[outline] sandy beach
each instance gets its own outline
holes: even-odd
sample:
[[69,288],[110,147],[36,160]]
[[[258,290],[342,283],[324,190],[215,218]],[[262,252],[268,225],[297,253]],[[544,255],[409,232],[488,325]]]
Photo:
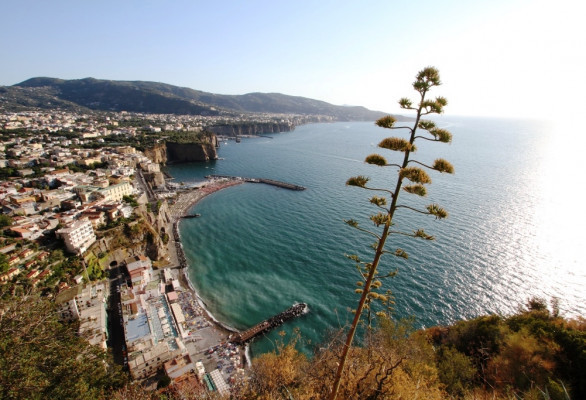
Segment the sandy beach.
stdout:
[[208,195],[222,189],[244,183],[243,181],[234,179],[215,179],[217,180],[212,180],[198,188],[183,191],[179,191],[175,202],[170,206],[170,210],[173,222],[177,222],[182,216],[186,215],[187,210],[189,209],[199,201]]

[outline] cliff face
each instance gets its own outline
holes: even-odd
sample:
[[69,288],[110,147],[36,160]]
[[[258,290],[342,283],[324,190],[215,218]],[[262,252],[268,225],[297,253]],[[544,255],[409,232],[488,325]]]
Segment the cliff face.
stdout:
[[190,143],[177,143],[167,142],[167,163],[178,163],[200,161],[208,161],[217,159],[216,145],[211,143],[198,144]]
[[165,184],[165,176],[160,172],[149,173],[143,172],[143,175],[145,179],[151,186],[151,187],[155,188],[166,185]]
[[255,135],[271,133],[287,132],[295,130],[295,125],[291,123],[257,123],[253,124],[245,124],[221,125],[213,126],[206,129],[218,135],[228,136],[249,135]]
[[204,161],[214,160],[218,158],[216,148],[218,144],[217,136],[213,135],[209,138],[204,138],[204,143],[183,143],[167,142],[163,144],[158,144],[151,148],[145,150],[144,153],[151,161],[162,164]]
[[158,144],[151,148],[144,150],[145,156],[149,158],[152,162],[161,164],[165,164],[167,161],[167,148],[164,143],[162,144]]
[[168,246],[163,242],[163,237],[167,232],[171,219],[167,201],[163,201],[160,205],[159,209],[157,213],[147,211],[147,207],[143,204],[135,209],[135,214],[139,217],[136,221],[125,224],[112,229],[106,232],[98,232],[98,241],[94,243],[88,252],[85,256],[87,260],[91,252],[95,258],[101,258],[101,254],[107,254],[107,258],[106,265],[114,261],[120,263],[128,257],[138,255],[147,255],[152,261],[159,261],[168,256]]

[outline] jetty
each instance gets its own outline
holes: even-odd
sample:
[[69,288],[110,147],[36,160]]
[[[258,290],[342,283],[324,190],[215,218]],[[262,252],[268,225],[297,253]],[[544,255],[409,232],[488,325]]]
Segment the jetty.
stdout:
[[293,318],[298,317],[308,312],[308,307],[306,303],[297,303],[283,312],[263,321],[251,328],[235,335],[230,338],[230,341],[235,344],[244,344],[258,336],[264,334],[287,321]]
[[219,179],[221,178],[234,180],[238,180],[250,183],[262,183],[291,190],[301,191],[306,189],[305,187],[285,182],[268,179],[260,178],[251,178],[234,176],[224,175],[209,175],[205,177],[208,179]]

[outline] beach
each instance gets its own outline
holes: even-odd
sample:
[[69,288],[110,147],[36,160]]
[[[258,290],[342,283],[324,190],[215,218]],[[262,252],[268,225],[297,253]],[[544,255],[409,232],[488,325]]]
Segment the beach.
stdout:
[[241,373],[243,367],[248,361],[246,357],[246,348],[242,346],[237,346],[229,342],[230,336],[238,331],[217,321],[207,309],[203,300],[199,296],[189,277],[187,263],[183,250],[178,226],[183,216],[187,215],[187,211],[205,197],[220,190],[243,183],[243,181],[231,179],[217,179],[209,181],[197,188],[178,192],[174,202],[169,205],[170,223],[173,233],[168,244],[169,254],[169,263],[172,273],[179,281],[181,285],[181,291],[177,294],[185,317],[189,337],[184,340],[185,346],[194,362],[201,361],[208,372],[218,369],[228,384],[234,382],[237,374]]
[[169,206],[171,215],[176,223],[182,216],[186,215],[187,211],[199,201],[206,196],[219,190],[243,183],[242,180],[222,178],[223,179],[218,179],[210,180],[206,183],[195,189],[191,189],[183,191],[179,191],[175,202]]
[[[197,188],[180,191],[178,191],[174,202],[169,204],[170,224],[170,229],[173,233],[168,244],[169,256],[169,264],[171,267],[185,269],[187,265],[181,244],[178,228],[179,223],[182,217],[187,215],[187,211],[205,197],[220,190],[243,183],[243,181],[230,179],[215,179],[209,181]],[[189,283],[189,279],[185,276],[183,279]]]

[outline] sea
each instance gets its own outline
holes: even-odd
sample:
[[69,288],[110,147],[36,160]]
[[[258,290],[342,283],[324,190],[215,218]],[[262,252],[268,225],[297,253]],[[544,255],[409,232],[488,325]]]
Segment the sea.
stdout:
[[[571,318],[586,315],[586,262],[584,232],[584,171],[582,154],[584,141],[570,124],[510,119],[441,116],[436,124],[453,132],[452,144],[418,140],[413,159],[429,165],[437,158],[445,158],[456,167],[453,175],[430,172],[432,182],[424,199],[402,191],[398,203],[419,209],[436,202],[450,213],[444,221],[403,208],[396,213],[394,231],[409,232],[422,228],[437,239],[426,241],[397,234],[389,237],[386,249],[393,253],[399,247],[409,254],[408,260],[386,253],[379,267],[382,273],[396,271],[396,276],[383,280],[383,288],[393,291],[393,318],[412,318],[416,328],[443,325],[489,313],[511,315],[533,297],[557,301],[562,315]],[[275,350],[277,344],[299,333],[302,350],[309,354],[324,344],[333,332],[350,324],[359,296],[354,292],[360,277],[354,263],[345,256],[355,254],[365,261],[372,259],[373,237],[344,224],[345,219],[356,219],[362,228],[377,232],[368,216],[379,211],[367,201],[375,192],[344,185],[349,176],[368,175],[372,187],[393,190],[398,169],[364,164],[364,157],[375,152],[385,156],[389,163],[400,161],[402,155],[376,147],[385,136],[406,136],[406,130],[387,130],[369,122],[338,122],[298,126],[294,131],[221,143],[216,161],[168,166],[167,171],[179,183],[196,183],[213,174],[272,179],[304,186],[307,190],[295,191],[259,183],[246,183],[211,194],[191,209],[202,217],[180,221],[180,233],[189,266],[190,278],[211,313],[220,321],[238,329],[246,329],[301,301],[307,303],[311,312],[252,342],[252,356]]]

